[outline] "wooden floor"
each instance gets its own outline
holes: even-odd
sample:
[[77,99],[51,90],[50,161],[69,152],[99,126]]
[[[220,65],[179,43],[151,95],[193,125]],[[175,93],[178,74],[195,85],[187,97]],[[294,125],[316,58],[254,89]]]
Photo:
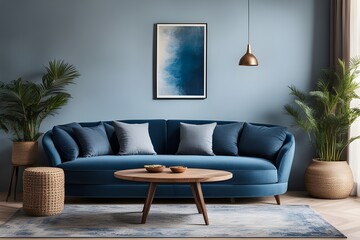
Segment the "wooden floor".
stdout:
[[[338,200],[330,200],[316,199],[308,197],[306,193],[302,192],[290,192],[285,195],[281,196],[282,205],[309,205],[319,213],[324,218],[347,236],[349,240],[360,240],[360,198],[351,197],[346,199]],[[276,204],[274,197],[270,197],[266,198],[240,199],[216,199],[205,199],[207,204],[219,204],[232,202],[234,204]],[[7,221],[17,209],[21,208],[22,204],[20,201],[5,203],[5,194],[0,192],[0,225]],[[67,199],[66,203],[103,203],[110,204],[112,203],[117,204],[142,203],[144,200],[135,200],[103,199]],[[173,202],[177,200],[159,200],[155,199],[154,203],[162,204],[168,202]],[[193,203],[188,200],[179,200],[183,203]],[[136,240],[135,238],[131,238],[131,240]],[[198,240],[201,238],[196,238],[194,239]],[[266,238],[269,240],[274,238]],[[140,239],[145,240],[145,238]]]

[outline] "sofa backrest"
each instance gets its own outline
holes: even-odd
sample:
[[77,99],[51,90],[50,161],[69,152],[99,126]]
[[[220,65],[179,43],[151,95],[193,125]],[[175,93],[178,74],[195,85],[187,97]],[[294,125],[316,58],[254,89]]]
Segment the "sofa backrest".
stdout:
[[180,141],[180,123],[197,124],[206,124],[215,122],[219,125],[225,124],[236,123],[236,121],[225,121],[205,120],[167,120],[167,154],[174,154],[177,152]]
[[[158,154],[165,154],[166,152],[166,121],[162,119],[152,119],[146,120],[115,120],[118,121],[126,123],[133,124],[149,123],[149,134],[153,145],[155,150]],[[111,146],[114,148],[114,146],[118,146],[117,138],[116,138],[115,132],[112,133],[110,132],[115,130],[112,127],[112,122],[114,121],[102,121],[103,123],[108,124],[108,126],[104,125],[107,132]],[[101,122],[84,122],[80,123],[81,126],[86,127],[96,126]],[[111,130],[107,127],[111,125]],[[111,135],[115,136],[115,137],[111,137]]]
[[[146,119],[142,120],[116,120],[123,122],[133,124],[149,123],[149,133],[152,143],[157,154],[175,154],[178,149],[180,141],[180,123],[197,124],[206,124],[215,122],[219,125],[235,123],[239,121],[227,121],[205,120],[175,120],[153,119]],[[119,144],[116,135],[115,131],[112,125],[112,121],[102,121],[104,124],[106,132],[110,142],[111,146],[114,151],[116,155],[119,148]],[[98,121],[99,122],[90,122],[74,123],[58,126],[67,131],[72,130],[73,127],[79,124],[84,127],[90,127],[99,125],[102,122]],[[252,124],[259,126],[266,126],[270,127],[276,125],[264,124]],[[242,132],[240,132],[239,139],[241,136]]]

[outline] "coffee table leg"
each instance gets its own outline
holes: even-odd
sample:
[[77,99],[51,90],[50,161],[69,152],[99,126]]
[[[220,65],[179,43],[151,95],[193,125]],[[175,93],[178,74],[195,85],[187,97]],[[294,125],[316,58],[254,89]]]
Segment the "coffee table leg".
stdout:
[[197,182],[193,184],[194,186],[197,198],[202,211],[203,217],[206,225],[209,225],[209,222],[208,217],[204,200],[202,191],[200,182]]
[[148,194],[146,200],[146,201],[143,208],[143,212],[142,219],[141,223],[144,224],[146,223],[146,220],[151,206],[155,193],[157,185],[156,183],[151,182],[149,186]]
[[192,193],[194,198],[197,209],[199,214],[203,213],[202,212],[200,204],[198,198],[199,198],[197,194],[195,188],[196,190],[196,184],[194,183],[192,184],[191,185]]

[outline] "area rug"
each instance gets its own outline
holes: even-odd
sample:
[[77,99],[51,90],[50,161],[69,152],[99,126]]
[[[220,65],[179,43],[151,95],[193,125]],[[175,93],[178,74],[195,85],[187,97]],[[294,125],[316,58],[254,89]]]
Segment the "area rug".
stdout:
[[202,215],[197,213],[196,206],[191,204],[155,204],[151,208],[146,224],[140,224],[142,213],[142,205],[137,204],[109,205],[88,205],[84,204],[72,205],[67,204],[62,214],[51,217],[27,217],[21,209],[14,214],[7,222],[0,226],[0,237],[41,237],[45,238],[58,237],[128,237],[146,237],[150,238],[185,237],[193,238],[198,237],[235,237],[239,238],[243,237],[304,238],[345,238],[344,235],[308,206],[290,205],[208,205],[207,208],[210,225],[205,225]]

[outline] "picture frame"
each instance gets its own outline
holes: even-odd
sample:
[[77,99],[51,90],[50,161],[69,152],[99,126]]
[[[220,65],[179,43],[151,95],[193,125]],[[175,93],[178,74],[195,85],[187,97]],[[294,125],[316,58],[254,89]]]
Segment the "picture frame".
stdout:
[[157,23],[155,26],[155,41],[154,88],[154,99],[207,99],[207,23]]

